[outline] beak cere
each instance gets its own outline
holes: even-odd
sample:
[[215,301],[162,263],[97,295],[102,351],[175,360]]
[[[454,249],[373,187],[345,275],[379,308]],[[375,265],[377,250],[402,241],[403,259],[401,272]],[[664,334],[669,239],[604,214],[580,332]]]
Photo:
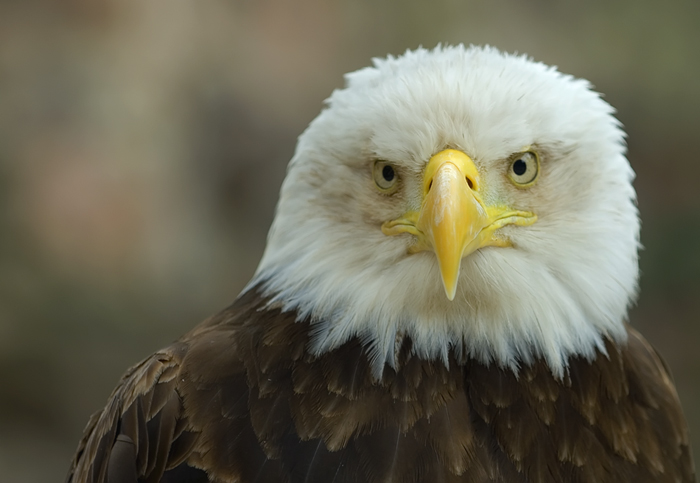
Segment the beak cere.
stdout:
[[416,227],[423,236],[423,242],[436,253],[444,287],[449,301],[454,299],[458,281],[462,257],[479,248],[480,244],[479,235],[484,228],[490,224],[487,211],[478,198],[477,190],[479,185],[478,172],[472,160],[464,153],[454,150],[445,150],[432,157],[426,168],[424,178],[424,196]]
[[423,197],[420,212],[410,211],[397,219],[385,222],[382,226],[382,233],[391,236],[407,233],[415,236],[415,241],[409,252],[414,253],[430,249],[436,254],[444,288],[449,301],[455,297],[462,259],[482,247],[490,246],[511,247],[511,241],[496,234],[497,229],[510,224],[524,226],[534,224],[538,217],[532,212],[513,210],[503,205],[486,206],[482,199],[482,188],[477,168],[469,156],[458,150],[448,149],[435,154],[429,161],[423,174]]

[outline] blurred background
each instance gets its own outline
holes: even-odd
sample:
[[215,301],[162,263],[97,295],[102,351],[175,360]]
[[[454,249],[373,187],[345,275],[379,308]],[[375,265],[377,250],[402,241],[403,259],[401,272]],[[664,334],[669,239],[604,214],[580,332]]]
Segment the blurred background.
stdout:
[[574,75],[588,78],[615,108],[629,135],[629,158],[638,175],[636,182],[643,225],[641,298],[630,319],[664,355],[673,372],[694,439],[695,460],[700,463],[700,169],[700,52],[700,4],[697,0],[590,2],[530,0],[457,1],[279,0],[189,2],[181,0],[0,0],[0,473],[7,482],[62,481],[88,416],[102,406],[125,369],[231,302],[251,276],[262,253],[280,185],[297,138],[333,89],[343,86],[343,73],[368,65],[371,57],[439,43],[491,44],[505,50],[523,52]]

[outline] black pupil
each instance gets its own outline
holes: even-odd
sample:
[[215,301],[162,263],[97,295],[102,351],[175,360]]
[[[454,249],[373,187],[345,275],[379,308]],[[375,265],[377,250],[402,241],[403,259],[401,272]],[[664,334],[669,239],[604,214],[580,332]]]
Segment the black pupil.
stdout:
[[519,176],[524,175],[527,169],[527,165],[522,159],[518,159],[513,163],[512,168],[514,173]]
[[387,181],[391,181],[394,179],[395,175],[394,169],[390,166],[389,165],[385,165],[382,170],[382,174],[383,178]]

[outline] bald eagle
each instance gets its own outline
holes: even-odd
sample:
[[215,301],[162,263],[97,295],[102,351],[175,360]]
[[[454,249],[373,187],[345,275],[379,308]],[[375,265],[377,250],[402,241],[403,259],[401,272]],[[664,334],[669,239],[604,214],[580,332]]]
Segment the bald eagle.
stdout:
[[627,324],[627,310],[637,294],[639,225],[630,165],[625,157],[624,134],[609,105],[587,83],[524,57],[462,45],[406,52],[403,56],[374,60],[374,65],[347,75],[345,88],[333,92],[322,112],[301,135],[283,186],[264,256],[252,280],[231,306],[200,324],[182,338],[128,370],[103,409],[90,419],[66,481],[70,482],[470,482],[694,482],[687,426],[667,367],[646,340]]

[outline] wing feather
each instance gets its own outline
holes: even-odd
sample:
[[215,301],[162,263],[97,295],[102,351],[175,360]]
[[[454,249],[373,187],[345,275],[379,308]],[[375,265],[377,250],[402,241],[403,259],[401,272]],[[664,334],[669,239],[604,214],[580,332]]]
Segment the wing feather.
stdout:
[[[183,343],[178,343],[157,353],[128,370],[111,396],[106,408],[92,417],[86,428],[66,481],[91,483],[136,481],[134,476],[141,481],[158,482],[166,470],[173,468],[183,461],[183,454],[192,449],[198,433],[184,430],[187,426],[184,416],[182,401],[177,391],[176,378],[179,372],[185,347]],[[178,452],[170,451],[176,441]]]

